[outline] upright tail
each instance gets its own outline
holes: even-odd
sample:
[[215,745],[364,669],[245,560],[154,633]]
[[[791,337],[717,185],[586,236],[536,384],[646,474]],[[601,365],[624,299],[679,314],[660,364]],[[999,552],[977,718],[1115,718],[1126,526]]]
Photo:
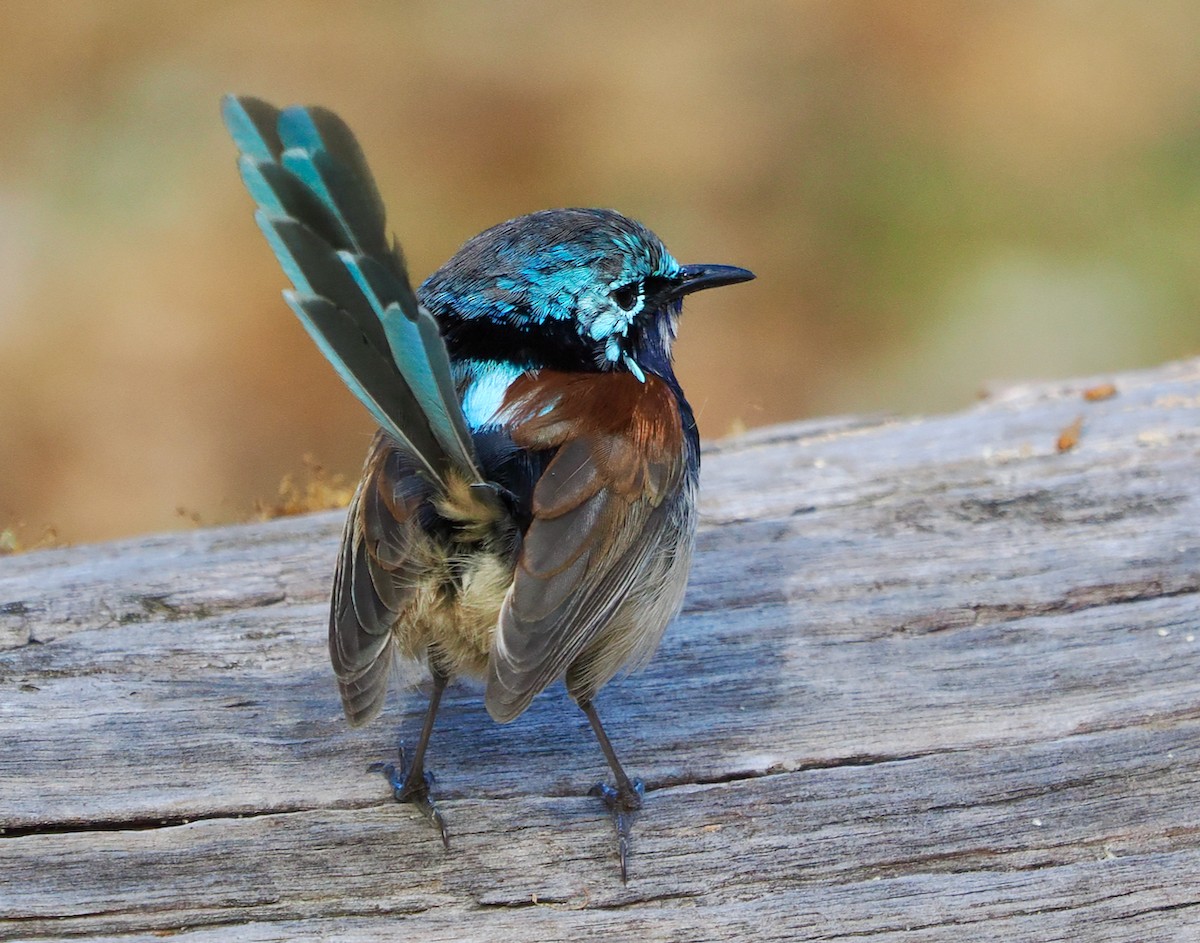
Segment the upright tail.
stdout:
[[388,239],[383,205],[361,149],[347,125],[333,113],[322,108],[290,107],[281,111],[258,98],[226,96],[222,108],[224,121],[240,151],[239,166],[244,184],[257,204],[256,219],[295,289],[283,292],[286,301],[340,376],[385,431],[416,458],[436,481],[442,481],[451,466],[475,479],[480,478],[473,444],[457,396],[447,353],[435,320],[416,300],[399,246]]

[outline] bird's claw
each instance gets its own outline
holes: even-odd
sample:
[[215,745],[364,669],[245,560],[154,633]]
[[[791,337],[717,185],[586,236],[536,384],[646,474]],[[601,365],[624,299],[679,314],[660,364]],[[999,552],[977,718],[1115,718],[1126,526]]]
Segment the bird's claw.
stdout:
[[449,851],[449,838],[444,819],[431,800],[430,789],[436,780],[430,772],[408,770],[404,751],[402,747],[399,752],[399,764],[380,762],[372,763],[368,768],[368,772],[382,772],[392,787],[394,799],[399,803],[413,803],[439,832],[444,848]]
[[628,884],[628,859],[632,846],[631,828],[637,813],[642,808],[645,790],[644,783],[639,779],[625,781],[622,786],[614,787],[602,782],[595,784],[588,793],[600,797],[613,818],[618,840],[618,853],[622,883]]

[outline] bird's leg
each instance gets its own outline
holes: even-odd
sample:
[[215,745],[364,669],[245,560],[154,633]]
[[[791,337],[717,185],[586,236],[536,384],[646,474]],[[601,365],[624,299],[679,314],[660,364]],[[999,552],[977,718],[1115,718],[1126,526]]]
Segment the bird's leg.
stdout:
[[399,764],[377,763],[370,767],[370,771],[382,771],[393,788],[394,799],[399,802],[414,803],[438,830],[445,848],[449,850],[449,838],[443,818],[432,802],[429,791],[434,779],[424,768],[424,758],[442,695],[449,677],[431,664],[431,672],[433,685],[421,734],[411,761],[407,760],[403,744],[399,747]]
[[579,706],[587,717],[616,780],[616,788],[602,782],[592,787],[590,794],[600,796],[613,817],[618,839],[618,852],[622,882],[627,883],[628,872],[627,867],[628,856],[632,845],[631,828],[634,817],[643,805],[644,785],[640,779],[631,779],[625,772],[604,730],[594,706],[590,701],[579,701]]

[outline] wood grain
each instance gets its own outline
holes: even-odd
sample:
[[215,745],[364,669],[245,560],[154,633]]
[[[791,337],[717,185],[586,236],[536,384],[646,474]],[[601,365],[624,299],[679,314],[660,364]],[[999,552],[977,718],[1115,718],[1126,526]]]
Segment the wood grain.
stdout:
[[[380,722],[354,732],[345,725],[325,652],[326,601],[341,520],[335,513],[0,559],[0,939],[369,940],[555,940],[1189,941],[1200,936],[1200,360],[1140,373],[1009,389],[957,415],[918,419],[840,419],[763,429],[706,449],[701,537],[684,614],[645,673],[606,687],[598,703],[625,763],[648,784],[627,887],[618,881],[610,822],[587,790],[606,770],[584,720],[557,686],[508,727],[489,722],[475,688],[451,689],[429,756],[453,844],[448,854],[418,814],[391,801],[385,780],[365,767],[393,754],[397,727],[415,738],[423,699],[397,698]],[[1057,435],[1082,414],[1079,442],[1060,454]],[[1083,393],[1111,379],[1116,395],[1091,401]]]

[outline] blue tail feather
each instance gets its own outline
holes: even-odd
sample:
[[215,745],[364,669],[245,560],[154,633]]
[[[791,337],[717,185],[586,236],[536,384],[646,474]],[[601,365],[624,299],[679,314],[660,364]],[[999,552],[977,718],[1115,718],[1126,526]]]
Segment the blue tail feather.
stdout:
[[280,113],[276,108],[261,100],[250,97],[225,96],[222,102],[222,111],[224,122],[240,151],[256,160],[266,162],[275,161],[283,150],[277,126]]
[[420,342],[404,350],[422,350],[437,385],[443,407],[436,420],[438,427],[435,431],[440,441],[447,443],[452,436],[457,443],[463,460],[475,467],[475,456],[472,436],[458,397],[448,353],[439,325],[431,313],[422,306],[418,306],[414,313],[407,310],[402,311],[393,303],[385,313],[384,322],[388,335],[392,336],[391,324],[401,316],[415,324],[419,332]]
[[388,433],[440,478],[448,464],[478,478],[473,443],[455,391],[448,355],[433,318],[419,306],[399,252],[388,240],[383,206],[361,151],[351,132],[335,115],[322,109],[289,108],[282,112],[257,99],[228,97],[223,104],[223,117],[241,153],[239,164],[244,184],[259,207],[255,217],[296,291],[287,293],[288,303],[352,392]]
[[[451,368],[440,333],[432,316],[419,307],[408,285],[398,285],[393,275],[374,258],[358,256],[342,251],[337,255],[370,303],[383,328],[397,368],[406,379],[440,443],[462,463],[472,468],[474,464],[472,441],[453,385]],[[408,305],[389,299],[401,297],[408,293]]]
[[366,343],[336,343],[332,338],[353,336],[352,322],[346,314],[325,298],[286,290],[283,297],[314,341],[352,393],[359,399],[384,430],[401,446],[414,455],[435,478],[441,475],[429,462],[428,456],[436,453],[437,446],[429,438],[420,417],[411,415],[412,409],[405,403],[399,389],[377,381],[392,371],[391,365],[384,360]]
[[283,110],[279,120],[279,134],[284,149],[281,159],[283,165],[321,196],[343,227],[349,246],[365,254],[385,256],[388,251],[384,206],[362,152],[349,129],[336,115],[323,109],[293,107]]
[[367,299],[362,297],[353,278],[320,237],[305,225],[288,216],[273,216],[260,209],[255,215],[256,220],[267,238],[282,267],[296,289],[303,294],[311,294],[328,298],[353,317],[363,331],[377,347],[381,345],[386,354],[386,336]]
[[277,164],[255,160],[248,155],[243,155],[239,160],[239,169],[245,186],[260,208],[270,216],[305,221],[305,225],[325,242],[330,244],[339,237],[340,226],[323,204],[298,180]]

